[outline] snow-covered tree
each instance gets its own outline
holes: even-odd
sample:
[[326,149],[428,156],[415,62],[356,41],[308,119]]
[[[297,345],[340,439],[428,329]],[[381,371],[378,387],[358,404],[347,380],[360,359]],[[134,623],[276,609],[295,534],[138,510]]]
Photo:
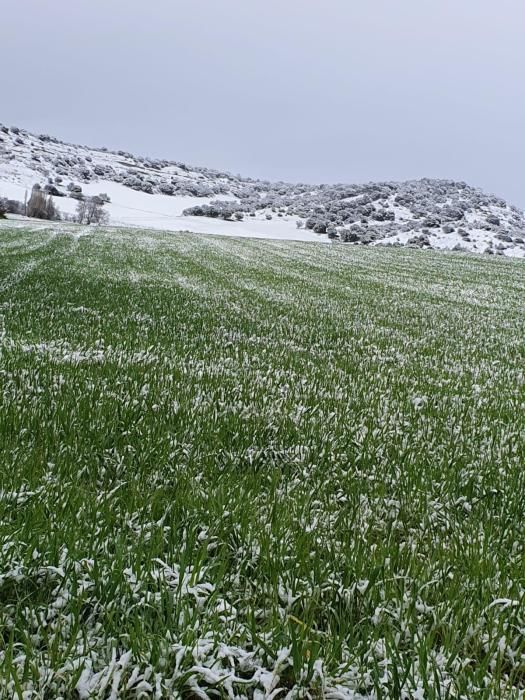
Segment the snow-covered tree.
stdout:
[[46,195],[42,190],[39,184],[33,186],[31,195],[27,204],[27,215],[30,217],[48,220],[60,220],[60,214],[58,210],[55,206],[51,195]]

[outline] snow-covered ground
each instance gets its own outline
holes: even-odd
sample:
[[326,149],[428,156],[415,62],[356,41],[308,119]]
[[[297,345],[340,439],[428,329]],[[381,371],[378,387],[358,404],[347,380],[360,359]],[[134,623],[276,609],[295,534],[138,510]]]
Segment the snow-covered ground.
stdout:
[[198,233],[213,234],[218,234],[230,236],[249,237],[282,240],[306,241],[326,243],[330,242],[327,237],[306,229],[298,229],[294,219],[277,219],[270,221],[258,217],[246,219],[240,222],[212,219],[201,217],[185,216],[178,219],[179,229]]

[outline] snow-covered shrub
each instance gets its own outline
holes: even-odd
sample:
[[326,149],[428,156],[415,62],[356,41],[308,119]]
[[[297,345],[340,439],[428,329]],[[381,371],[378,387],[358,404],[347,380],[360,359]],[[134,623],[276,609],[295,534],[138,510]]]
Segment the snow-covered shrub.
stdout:
[[311,230],[312,230],[317,222],[315,221],[317,220],[312,217],[308,217],[310,218],[307,218],[304,224],[305,228]]
[[383,221],[395,221],[395,215],[394,211],[382,208],[378,208],[373,211],[371,215],[371,218],[376,221],[382,222]]
[[44,192],[49,195],[61,197],[65,197],[65,193],[61,191],[54,185],[50,183],[49,183],[44,186]]
[[138,177],[134,176],[128,176],[122,181],[125,186],[135,190],[141,190],[142,188],[142,182]]
[[173,195],[174,191],[174,188],[172,184],[164,181],[162,181],[159,185],[159,191],[164,194],[169,195]]
[[441,209],[440,213],[442,220],[453,221],[459,221],[464,218],[464,211],[458,206],[446,206]]
[[327,232],[328,224],[327,222],[322,220],[318,220],[314,225],[312,230],[316,233],[325,233]]
[[422,225],[426,228],[437,228],[441,225],[441,221],[439,217],[437,216],[427,216],[424,220]]

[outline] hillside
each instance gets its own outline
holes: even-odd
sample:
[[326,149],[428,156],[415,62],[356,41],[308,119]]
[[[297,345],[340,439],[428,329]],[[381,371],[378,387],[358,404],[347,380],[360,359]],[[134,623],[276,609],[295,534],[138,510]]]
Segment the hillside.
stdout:
[[326,241],[333,239],[348,243],[406,245],[427,248],[455,249],[521,257],[525,256],[525,218],[522,211],[501,199],[461,182],[425,179],[419,181],[324,185],[260,181],[174,161],[145,158],[125,152],[67,144],[47,135],[34,135],[22,129],[0,125],[0,197],[23,200],[26,192],[37,182],[46,188],[63,214],[73,215],[79,198],[104,193],[110,198],[107,208],[111,224],[253,237]]

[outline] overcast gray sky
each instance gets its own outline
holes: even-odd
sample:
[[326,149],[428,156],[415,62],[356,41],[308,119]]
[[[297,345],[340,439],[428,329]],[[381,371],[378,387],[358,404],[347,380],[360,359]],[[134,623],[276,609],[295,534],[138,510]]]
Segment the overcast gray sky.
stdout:
[[519,0],[48,0],[2,0],[0,50],[0,121],[51,134],[68,141],[127,150],[139,154],[180,160],[256,177],[313,182],[358,182],[371,180],[442,177],[466,180],[525,207],[525,90],[525,2]]

